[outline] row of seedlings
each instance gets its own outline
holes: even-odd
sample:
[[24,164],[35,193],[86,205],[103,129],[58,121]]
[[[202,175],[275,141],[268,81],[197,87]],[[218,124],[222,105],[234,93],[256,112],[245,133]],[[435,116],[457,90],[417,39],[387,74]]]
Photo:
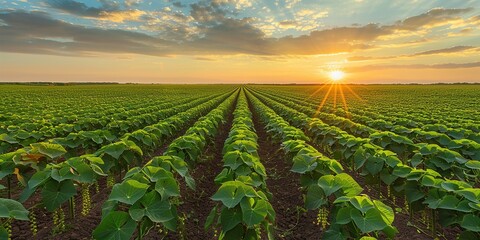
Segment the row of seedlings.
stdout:
[[190,188],[195,189],[195,183],[189,173],[190,169],[194,167],[205,147],[208,142],[214,139],[220,124],[225,123],[226,116],[232,108],[238,93],[237,91],[232,94],[216,108],[197,120],[193,126],[188,129],[184,135],[174,140],[168,147],[163,156],[158,156],[153,158],[143,166],[131,168],[120,183],[114,185],[108,199],[103,205],[101,222],[94,231],[93,235],[95,239],[112,239],[123,240],[130,239],[137,229],[137,238],[142,239],[153,227],[158,226],[160,230],[159,234],[177,230],[179,225],[177,207],[180,203],[180,190],[177,178],[182,177]]
[[[77,188],[81,188],[82,196],[82,214],[86,216],[91,208],[89,201],[89,189],[92,184],[98,185],[98,177],[107,175],[107,185],[112,186],[115,182],[115,176],[120,177],[122,173],[126,173],[131,167],[142,165],[143,153],[163,144],[165,140],[174,136],[176,131],[185,127],[188,123],[213,109],[230,96],[233,93],[226,93],[197,106],[191,105],[189,109],[144,128],[145,132],[141,135],[134,135],[128,134],[119,141],[104,146],[92,154],[86,154],[76,157],[64,158],[66,151],[61,145],[47,143],[32,144],[28,152],[16,152],[12,154],[1,155],[0,162],[2,169],[0,177],[15,176],[25,187],[20,197],[19,202],[23,203],[31,197],[36,191],[40,190],[40,204],[35,205],[35,208],[43,208],[52,213],[54,218],[64,215],[62,205],[68,201],[69,217],[74,219],[74,211],[75,205],[74,198],[77,194]],[[64,231],[64,216],[62,221],[55,221],[54,231]]]
[[[280,114],[296,125],[305,129],[324,150],[339,159],[343,160],[352,170],[359,171],[368,183],[379,186],[377,190],[380,194],[382,184],[387,185],[387,195],[391,195],[394,204],[396,197],[405,196],[405,207],[409,212],[410,216],[417,211],[423,210],[429,214],[424,216],[424,220],[435,236],[438,222],[443,226],[451,226],[458,225],[464,229],[460,236],[463,240],[473,236],[479,237],[480,225],[475,223],[480,217],[480,189],[474,187],[470,184],[463,181],[452,180],[432,169],[428,168],[428,161],[455,161],[455,156],[448,156],[436,155],[432,152],[422,152],[429,158],[417,160],[413,159],[404,164],[394,153],[372,143],[370,139],[360,138],[355,137],[336,127],[327,125],[317,118],[312,118],[292,108],[276,103],[269,99],[261,98]],[[466,165],[473,172],[477,172],[480,167],[476,162],[469,161]]]
[[258,154],[257,136],[255,132],[251,114],[243,90],[238,100],[234,115],[233,125],[224,144],[223,155],[224,167],[222,171],[215,179],[215,183],[220,185],[219,190],[212,196],[212,200],[220,202],[211,211],[205,224],[206,229],[213,225],[215,228],[220,227],[219,239],[265,239],[263,238],[273,239],[275,213],[269,201],[270,194],[267,188],[266,183],[267,174]]
[[267,132],[271,133],[274,139],[280,141],[287,156],[292,162],[292,172],[301,174],[300,179],[302,187],[306,193],[304,200],[306,208],[310,210],[319,209],[319,221],[325,231],[322,239],[345,239],[367,237],[386,237],[392,239],[398,231],[392,224],[394,220],[394,213],[392,209],[380,201],[371,199],[368,195],[362,194],[363,189],[349,174],[345,173],[341,164],[337,161],[324,156],[308,143],[309,139],[303,131],[291,125],[249,92],[248,97],[259,116],[261,121],[266,124]]

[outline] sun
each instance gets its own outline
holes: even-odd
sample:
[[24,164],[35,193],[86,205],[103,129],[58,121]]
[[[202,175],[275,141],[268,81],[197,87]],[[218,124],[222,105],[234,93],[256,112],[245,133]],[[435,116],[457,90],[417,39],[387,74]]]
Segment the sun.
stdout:
[[329,78],[333,81],[336,82],[340,81],[345,77],[345,73],[343,71],[339,70],[333,70],[335,71],[330,71],[328,74]]

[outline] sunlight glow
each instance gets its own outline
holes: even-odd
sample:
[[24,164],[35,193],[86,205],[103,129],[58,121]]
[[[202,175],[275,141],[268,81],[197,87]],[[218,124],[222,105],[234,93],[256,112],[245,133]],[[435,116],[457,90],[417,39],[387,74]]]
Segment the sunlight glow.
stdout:
[[330,79],[333,81],[339,81],[341,80],[345,77],[345,73],[343,71],[339,70],[333,70],[335,71],[330,71],[328,74]]

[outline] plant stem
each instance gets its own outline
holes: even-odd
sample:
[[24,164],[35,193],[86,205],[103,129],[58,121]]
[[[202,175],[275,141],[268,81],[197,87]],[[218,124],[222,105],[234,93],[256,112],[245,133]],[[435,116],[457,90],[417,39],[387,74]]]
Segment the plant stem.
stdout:
[[11,199],[11,177],[10,174],[7,178],[7,184],[8,192],[7,190],[8,198],[9,199]]
[[138,240],[142,240],[143,239],[143,235],[141,227],[141,220],[137,225],[138,236]]
[[435,238],[436,235],[436,213],[435,209],[432,209],[431,212],[431,216],[432,234]]
[[74,197],[71,197],[69,200],[69,214],[71,219],[74,219],[75,218],[74,207]]

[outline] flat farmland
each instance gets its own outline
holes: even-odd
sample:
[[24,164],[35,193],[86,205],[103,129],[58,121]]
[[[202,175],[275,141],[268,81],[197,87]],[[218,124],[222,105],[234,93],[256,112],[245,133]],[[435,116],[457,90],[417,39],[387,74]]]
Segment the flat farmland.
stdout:
[[321,85],[165,85],[106,84],[84,85],[0,85],[0,239],[363,239],[480,239],[480,85],[353,85],[333,83]]

